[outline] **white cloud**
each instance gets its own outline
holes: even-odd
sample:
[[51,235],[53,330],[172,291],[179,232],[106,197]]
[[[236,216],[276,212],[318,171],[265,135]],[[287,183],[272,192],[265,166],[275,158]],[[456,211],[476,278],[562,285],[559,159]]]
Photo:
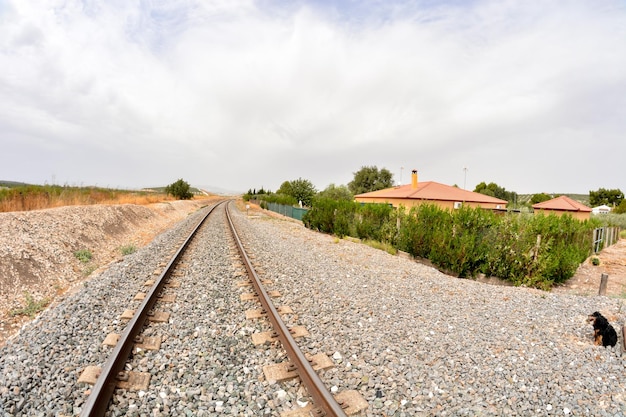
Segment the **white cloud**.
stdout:
[[[491,180],[513,191],[585,191],[602,187],[626,187],[616,167],[626,148],[623,140],[626,76],[626,23],[626,6],[617,1],[514,2],[478,1],[463,4],[430,2],[346,2],[331,6],[313,2],[283,4],[278,1],[158,1],[137,3],[122,1],[15,1],[0,9],[0,128],[3,145],[14,157],[0,172],[0,178],[42,182],[53,174],[77,182],[139,186],[167,183],[181,177],[191,182],[241,190],[261,186],[275,190],[284,181],[303,177],[322,188],[331,183],[347,183],[360,165],[376,165],[390,169],[399,181],[399,167],[420,168],[420,178],[448,183],[460,183],[464,166],[469,166],[468,185]],[[93,151],[112,160],[96,159],[91,172],[73,161],[91,158]],[[113,170],[115,157],[136,168],[133,176]],[[590,157],[596,147],[610,151],[603,158],[608,167]],[[24,169],[24,160],[71,161],[62,163],[48,162]],[[579,180],[572,180],[582,166],[588,167]]]

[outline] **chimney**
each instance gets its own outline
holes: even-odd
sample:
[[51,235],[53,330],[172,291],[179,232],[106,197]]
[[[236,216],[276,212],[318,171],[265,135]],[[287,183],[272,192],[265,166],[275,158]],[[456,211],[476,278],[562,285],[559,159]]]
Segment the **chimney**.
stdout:
[[412,170],[412,189],[417,189],[418,181],[418,177],[417,170],[413,169],[415,170]]

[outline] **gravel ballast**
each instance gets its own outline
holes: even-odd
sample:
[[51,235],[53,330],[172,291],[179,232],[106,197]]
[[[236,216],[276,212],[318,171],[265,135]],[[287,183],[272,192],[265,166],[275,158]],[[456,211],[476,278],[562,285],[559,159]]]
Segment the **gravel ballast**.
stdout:
[[[268,289],[282,293],[276,304],[290,306],[295,314],[284,317],[288,324],[305,326],[311,335],[298,340],[305,353],[327,353],[336,366],[320,374],[332,391],[357,390],[370,404],[365,416],[404,416],[439,415],[464,416],[535,415],[618,416],[626,414],[626,380],[621,335],[617,347],[594,347],[591,327],[585,320],[592,311],[601,311],[619,331],[624,320],[622,299],[565,295],[530,289],[490,285],[447,276],[431,267],[360,244],[309,231],[298,222],[261,214],[250,215],[236,211],[232,214],[261,277],[274,282]],[[245,320],[245,310],[257,307],[254,303],[240,301],[240,295],[250,290],[236,286],[243,273],[230,244],[223,240],[227,233],[218,217],[203,231],[185,270],[175,303],[166,308],[172,313],[169,323],[148,327],[148,334],[167,334],[160,351],[135,354],[128,367],[153,374],[148,390],[136,392],[116,391],[111,415],[239,415],[244,416],[275,415],[307,402],[308,397],[296,381],[276,384],[264,379],[262,366],[286,360],[278,347],[254,347],[249,336],[254,332],[270,330],[266,322]],[[0,415],[47,416],[78,415],[89,387],[75,383],[84,366],[104,363],[110,350],[99,345],[107,334],[124,329],[118,315],[132,304],[132,298],[201,213],[196,213],[155,239],[151,244],[95,275],[75,294],[67,297],[41,315],[0,351]]]

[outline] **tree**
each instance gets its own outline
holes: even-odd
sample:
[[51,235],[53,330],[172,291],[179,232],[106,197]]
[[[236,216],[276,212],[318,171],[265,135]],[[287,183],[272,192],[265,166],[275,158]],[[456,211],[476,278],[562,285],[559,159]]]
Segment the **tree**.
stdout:
[[517,192],[512,192],[506,191],[506,189],[492,182],[488,184],[482,182],[477,185],[474,191],[475,192],[512,202],[517,201]]
[[549,195],[545,193],[537,193],[539,194],[535,194],[531,197],[530,204],[532,205],[546,201],[547,201],[553,198]]
[[352,201],[354,197],[346,185],[335,186],[335,184],[330,184],[326,189],[318,193],[318,196],[322,198],[326,198],[338,201]]
[[613,213],[618,214],[622,214],[626,213],[626,199],[623,199],[620,203],[620,204],[616,206],[613,210]]
[[393,174],[385,168],[381,168],[380,172],[376,166],[363,166],[360,170],[354,173],[354,178],[348,185],[349,190],[355,195],[387,188],[391,188],[393,185]]
[[591,206],[607,205],[610,206],[618,206],[624,198],[623,192],[619,189],[607,189],[601,188],[596,191],[589,191],[589,201]]
[[192,199],[193,195],[190,191],[190,185],[182,179],[180,179],[175,182],[165,187],[165,192],[181,200]]
[[287,195],[293,197],[297,200],[302,202],[302,204],[306,206],[310,206],[311,202],[317,191],[313,185],[310,181],[300,178],[293,181],[286,181],[282,183],[280,187],[275,193],[280,194]]

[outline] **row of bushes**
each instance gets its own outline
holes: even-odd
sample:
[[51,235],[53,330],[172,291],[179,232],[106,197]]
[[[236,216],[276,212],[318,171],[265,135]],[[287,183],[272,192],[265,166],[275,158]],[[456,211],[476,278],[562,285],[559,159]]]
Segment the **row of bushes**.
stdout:
[[258,195],[244,194],[242,198],[245,202],[253,200],[258,203],[262,208],[267,209],[267,203],[272,203],[281,204],[289,206],[294,206],[298,204],[297,199],[291,196],[286,195],[282,194],[264,194]]
[[578,221],[569,216],[542,215],[498,214],[478,208],[463,207],[457,210],[443,210],[434,205],[423,204],[410,210],[396,209],[384,204],[365,204],[319,198],[302,219],[306,227],[341,237],[348,236],[383,242],[417,257],[428,259],[438,268],[461,277],[472,277],[480,273],[508,280],[515,284],[547,289],[572,277],[578,267],[591,253],[592,230],[599,225],[596,220]]

